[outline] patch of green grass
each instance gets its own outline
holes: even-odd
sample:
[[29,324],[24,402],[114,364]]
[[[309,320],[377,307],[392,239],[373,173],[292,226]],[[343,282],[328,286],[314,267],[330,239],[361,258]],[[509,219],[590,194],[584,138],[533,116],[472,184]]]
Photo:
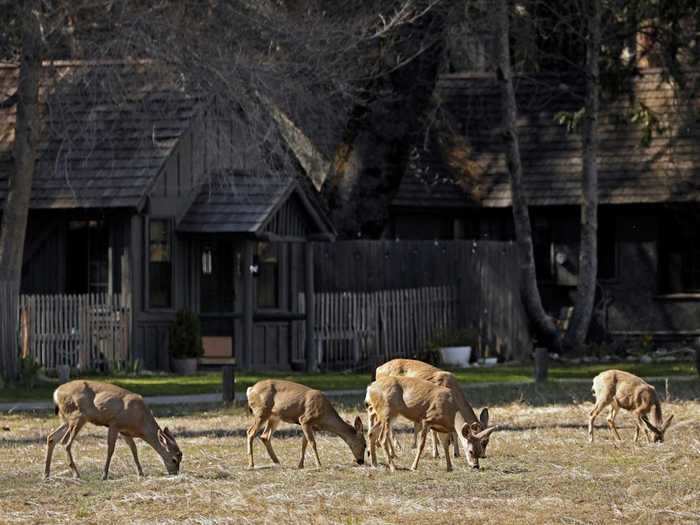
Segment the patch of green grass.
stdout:
[[[183,395],[213,393],[221,392],[221,374],[217,372],[202,372],[192,376],[180,376],[169,374],[134,376],[86,376],[85,379],[109,382],[146,396],[163,395]],[[693,362],[643,364],[623,362],[602,364],[563,365],[551,366],[549,373],[550,378],[555,380],[590,379],[602,371],[611,368],[622,369],[643,377],[670,377],[696,374]],[[363,390],[370,381],[370,373],[341,373],[337,372],[319,373],[275,372],[243,372],[236,373],[236,390],[242,392],[257,381],[267,378],[289,379],[322,390]],[[461,382],[467,384],[490,383],[520,383],[532,381],[532,367],[525,365],[513,366],[509,365],[486,368],[472,368],[453,371]],[[58,383],[42,383],[33,389],[17,388],[6,388],[0,391],[0,402],[7,402],[29,400],[49,400]]]

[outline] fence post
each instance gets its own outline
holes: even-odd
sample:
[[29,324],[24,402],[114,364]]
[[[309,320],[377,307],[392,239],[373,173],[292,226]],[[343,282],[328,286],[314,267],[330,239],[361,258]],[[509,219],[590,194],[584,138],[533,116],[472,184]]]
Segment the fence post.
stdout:
[[235,401],[235,390],[234,386],[235,382],[234,369],[234,364],[225,364],[222,368],[222,379],[223,383],[222,386],[222,393],[223,401],[227,403]]
[[535,363],[534,376],[535,382],[540,383],[547,381],[548,371],[548,352],[547,348],[543,347],[537,347],[535,350]]
[[305,351],[306,371],[316,371],[318,368],[317,356],[314,338],[315,322],[315,301],[314,278],[314,259],[313,243],[308,242],[304,244],[305,252],[305,295],[306,317],[305,321],[306,335],[306,346]]

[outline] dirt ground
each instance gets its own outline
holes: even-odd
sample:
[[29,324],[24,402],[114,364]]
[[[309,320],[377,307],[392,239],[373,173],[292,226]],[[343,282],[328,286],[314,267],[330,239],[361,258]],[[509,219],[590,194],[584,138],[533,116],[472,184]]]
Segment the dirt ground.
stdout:
[[[87,426],[73,448],[83,480],[71,479],[62,447],[55,449],[52,480],[42,481],[45,436],[59,422],[54,416],[0,415],[0,522],[9,523],[299,523],[504,523],[700,522],[700,402],[685,401],[664,404],[665,412],[676,416],[663,445],[632,444],[632,418],[623,412],[618,418],[624,443],[613,444],[601,416],[594,446],[586,441],[586,415],[592,403],[534,406],[519,403],[491,407],[492,421],[505,427],[494,435],[481,471],[473,471],[460,459],[452,473],[444,472],[444,460],[424,456],[417,472],[353,465],[351,452],[339,438],[322,434],[317,439],[323,467],[317,470],[309,453],[306,470],[297,470],[301,440],[295,428],[282,426],[274,445],[283,465],[273,467],[260,441],[256,441],[256,469],[248,471],[243,434],[249,418],[243,409],[197,410],[182,414],[161,414],[159,421],[174,430],[184,454],[181,475],[168,478],[158,456],[144,444],[138,444],[147,477],[138,479],[127,446],[119,441],[108,482],[99,480],[106,451],[106,429]],[[406,469],[412,460],[407,424],[399,438],[406,444],[398,463]],[[352,408],[342,411],[347,420],[359,412]]]

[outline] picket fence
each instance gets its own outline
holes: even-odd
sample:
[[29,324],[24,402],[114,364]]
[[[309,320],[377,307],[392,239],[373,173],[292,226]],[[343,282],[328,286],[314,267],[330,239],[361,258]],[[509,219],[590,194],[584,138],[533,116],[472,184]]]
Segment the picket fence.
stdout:
[[323,369],[338,369],[363,368],[373,363],[385,361],[397,357],[411,357],[423,351],[429,340],[437,331],[455,327],[457,316],[457,290],[451,286],[376,291],[372,292],[348,292],[316,293],[315,298],[315,322],[314,339],[318,354],[318,364]]
[[20,331],[20,348],[23,356],[31,356],[42,366],[49,369],[55,368],[59,365],[66,365],[83,369],[93,369],[113,363],[128,360],[131,317],[129,302],[124,295],[92,294],[71,295],[63,294],[55,295],[24,295],[20,297],[19,321]]

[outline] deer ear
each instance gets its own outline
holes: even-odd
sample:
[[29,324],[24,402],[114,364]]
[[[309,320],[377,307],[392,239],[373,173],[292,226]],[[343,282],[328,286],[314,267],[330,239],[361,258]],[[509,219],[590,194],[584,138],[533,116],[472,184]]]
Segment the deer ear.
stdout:
[[463,437],[468,439],[471,435],[472,432],[468,423],[464,423],[460,430],[460,432]]
[[158,439],[161,444],[166,448],[168,444],[168,440],[166,435],[163,431],[159,429],[157,433]]
[[491,433],[498,429],[500,427],[496,426],[492,426],[492,427],[487,428],[475,435],[475,437],[481,440],[483,440],[489,437]]
[[479,416],[479,420],[482,428],[486,428],[488,427],[489,417],[489,412],[488,408],[484,408],[481,412]]
[[648,416],[642,416],[641,418],[642,420],[649,430],[656,434],[660,434],[661,433],[659,429],[652,424],[647,417]]
[[174,437],[170,430],[169,431],[168,427],[163,428],[163,432],[166,436],[172,440],[174,440]]
[[479,423],[473,422],[470,426],[470,430],[472,434],[475,434],[481,431],[481,429]]
[[665,432],[673,419],[674,415],[672,413],[666,420],[663,424],[662,429],[663,432]]
[[360,417],[361,416],[356,416],[355,420],[354,421],[354,426],[355,430],[359,433],[363,433],[364,429],[362,421]]

